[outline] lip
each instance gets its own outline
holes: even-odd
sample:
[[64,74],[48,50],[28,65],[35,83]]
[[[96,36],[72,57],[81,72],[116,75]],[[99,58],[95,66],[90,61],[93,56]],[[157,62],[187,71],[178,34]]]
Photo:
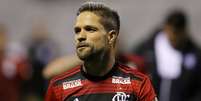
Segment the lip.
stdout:
[[79,44],[78,43],[77,48],[81,48],[88,47],[88,45],[86,44]]
[[77,49],[86,48],[88,46],[79,46],[81,47],[77,47]]

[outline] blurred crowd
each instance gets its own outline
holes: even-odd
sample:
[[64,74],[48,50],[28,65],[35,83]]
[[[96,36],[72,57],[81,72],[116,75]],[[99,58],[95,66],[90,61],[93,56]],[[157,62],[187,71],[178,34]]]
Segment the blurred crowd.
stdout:
[[9,40],[8,35],[8,30],[10,29],[7,29],[6,25],[2,24],[1,26],[0,24],[0,83],[1,81],[0,88],[0,100],[3,101],[43,101],[43,100],[46,90],[48,83],[48,81],[43,77],[42,72],[44,68],[48,63],[50,61],[56,57],[59,53],[56,43],[49,38],[48,35],[49,32],[44,24],[38,24],[33,26],[32,31],[30,31],[31,38],[26,38],[29,40],[24,40],[24,43],[16,42]]
[[[118,50],[118,55],[117,59],[121,62],[132,67],[137,67],[136,69],[149,76],[151,79],[158,97],[160,101],[201,101],[201,52],[199,48],[191,37],[190,32],[188,19],[188,15],[183,10],[179,9],[175,9],[168,14],[165,18],[163,24],[157,28],[154,28],[153,32],[147,32],[151,35],[144,40],[138,45],[133,47],[132,52],[128,53],[123,52],[120,47]],[[46,91],[48,84],[49,79],[82,63],[82,61],[78,59],[76,55],[67,55],[62,57],[58,57],[60,51],[57,44],[52,40],[48,36],[49,33],[47,28],[43,25],[39,25],[33,26],[31,33],[31,38],[29,38],[23,44],[18,42],[12,42],[8,37],[8,29],[5,24],[1,24],[0,27],[0,101],[43,101]]]

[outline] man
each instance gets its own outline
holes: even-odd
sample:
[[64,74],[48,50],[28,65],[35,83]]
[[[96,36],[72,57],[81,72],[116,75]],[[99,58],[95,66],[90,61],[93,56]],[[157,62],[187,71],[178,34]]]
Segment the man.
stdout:
[[80,7],[77,14],[77,17],[74,29],[75,33],[76,51],[79,58],[83,61],[83,65],[77,67],[70,70],[63,74],[58,76],[51,81],[47,92],[46,101],[107,101],[156,101],[156,96],[153,88],[148,77],[131,68],[125,66],[118,63],[115,59],[115,51],[117,36],[118,36],[120,23],[118,14],[114,11],[106,6],[100,3],[94,2],[87,2]]
[[59,51],[55,42],[49,38],[48,33],[49,35],[49,32],[47,28],[47,24],[43,21],[40,20],[42,19],[37,19],[41,22],[36,22],[36,20],[32,26],[30,38],[26,38],[29,40],[25,40],[27,44],[27,50],[31,68],[31,72],[30,79],[24,82],[23,87],[24,92],[25,100],[26,101],[31,97],[37,100],[39,100],[43,99],[46,92],[47,85],[47,81],[42,75],[42,71],[44,68],[44,66],[48,64],[48,62],[55,58],[58,54],[56,52],[60,53],[59,52]]
[[135,49],[135,53],[145,58],[146,68],[145,68],[150,74],[152,77],[153,84],[158,95],[160,101],[200,101],[201,97],[201,70],[201,55],[200,50],[196,44],[191,40],[189,36],[188,25],[188,20],[185,12],[179,9],[176,9],[169,14],[165,20],[163,28],[155,33],[150,39],[146,41],[141,44]]

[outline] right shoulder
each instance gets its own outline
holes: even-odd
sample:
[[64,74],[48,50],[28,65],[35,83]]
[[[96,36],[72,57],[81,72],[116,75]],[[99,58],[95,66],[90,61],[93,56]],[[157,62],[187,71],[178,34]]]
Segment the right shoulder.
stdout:
[[59,75],[52,78],[49,84],[45,99],[47,99],[44,101],[61,101],[62,97],[63,89],[64,89],[62,85],[63,85],[63,83],[71,80],[72,79],[76,78],[80,78],[80,67],[82,66],[78,66],[76,67],[75,67]]
[[67,79],[76,74],[79,72],[80,72],[81,65],[80,67],[80,65],[78,66],[73,68],[63,73],[56,76],[51,79],[50,83],[54,83],[65,80],[66,79]]

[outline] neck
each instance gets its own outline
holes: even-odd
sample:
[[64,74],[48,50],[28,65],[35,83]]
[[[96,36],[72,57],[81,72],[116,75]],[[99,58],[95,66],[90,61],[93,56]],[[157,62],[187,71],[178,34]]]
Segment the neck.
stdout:
[[91,59],[85,61],[84,64],[83,70],[87,73],[94,76],[103,76],[107,74],[112,68],[115,62],[115,56],[114,52],[110,52],[106,53],[103,53],[99,55],[94,55],[94,57],[90,58]]

